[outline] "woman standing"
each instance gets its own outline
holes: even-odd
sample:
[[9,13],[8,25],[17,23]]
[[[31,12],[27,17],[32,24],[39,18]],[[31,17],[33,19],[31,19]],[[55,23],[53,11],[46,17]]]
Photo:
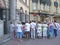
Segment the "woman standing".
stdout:
[[23,36],[22,29],[22,25],[20,21],[19,21],[17,25],[16,24],[17,30],[16,29],[17,35],[17,39],[18,41],[22,41],[22,34]]
[[53,38],[54,32],[54,26],[52,21],[49,26],[49,28],[50,38]]
[[37,27],[37,34],[38,38],[42,38],[42,23],[40,22],[38,22]]
[[43,38],[47,38],[47,34],[48,26],[45,20],[42,26],[43,30]]

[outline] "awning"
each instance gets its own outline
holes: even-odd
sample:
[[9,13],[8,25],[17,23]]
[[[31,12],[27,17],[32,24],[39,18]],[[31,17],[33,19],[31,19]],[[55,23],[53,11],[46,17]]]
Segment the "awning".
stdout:
[[[40,15],[51,16],[53,16],[53,14],[46,13],[42,12],[38,12],[35,14]],[[29,14],[34,14],[34,12],[29,12]]]

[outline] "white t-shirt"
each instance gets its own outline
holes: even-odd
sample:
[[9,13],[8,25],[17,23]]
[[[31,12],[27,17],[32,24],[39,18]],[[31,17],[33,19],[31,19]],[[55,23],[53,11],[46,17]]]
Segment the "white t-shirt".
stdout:
[[29,25],[31,25],[31,28],[35,30],[36,26],[36,23],[33,22]]
[[14,24],[10,24],[10,31],[13,32],[14,30]]
[[30,31],[30,24],[28,23],[25,24],[26,28],[25,26],[26,30],[26,31]]
[[22,32],[22,24],[18,24],[16,25],[17,27],[17,32]]
[[37,27],[38,25],[37,29],[42,29],[42,24],[39,24],[38,22]]
[[[59,27],[59,23],[56,23],[55,21],[54,29],[57,29]],[[56,24],[56,28],[55,26]]]

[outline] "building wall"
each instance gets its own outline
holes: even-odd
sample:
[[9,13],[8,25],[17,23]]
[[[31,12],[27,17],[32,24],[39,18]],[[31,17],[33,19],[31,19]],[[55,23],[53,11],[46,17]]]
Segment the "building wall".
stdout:
[[27,6],[22,2],[19,1],[21,0],[17,0],[17,9],[20,9],[21,6],[23,9],[24,14],[26,9],[27,10],[27,14],[29,14],[29,10],[28,6]]
[[[37,10],[35,10],[33,11],[33,3],[32,0],[30,0],[30,8],[29,9],[31,10],[29,12],[39,12],[39,11],[44,12],[49,14],[51,14],[56,17],[55,15],[58,15],[59,16],[60,15],[60,0],[51,0],[51,6],[50,6],[50,11],[48,11],[48,6],[47,5],[45,5],[45,9],[43,11],[41,11],[41,5],[40,3],[39,0],[38,0],[38,3],[37,3]],[[56,1],[58,2],[57,14],[56,14],[56,9],[54,5],[54,3]],[[41,19],[39,19],[40,17],[38,17],[39,20],[41,20]],[[52,18],[52,20],[55,18]],[[30,14],[33,15],[33,14]],[[54,14],[54,15],[53,15]],[[34,17],[34,16],[33,16]]]

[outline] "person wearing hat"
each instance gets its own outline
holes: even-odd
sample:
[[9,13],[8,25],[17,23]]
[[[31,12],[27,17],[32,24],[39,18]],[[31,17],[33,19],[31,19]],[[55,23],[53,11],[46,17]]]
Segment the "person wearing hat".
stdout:
[[20,21],[16,24],[17,30],[16,29],[17,35],[17,39],[18,41],[22,41],[22,34],[23,36],[22,29],[22,25]]

